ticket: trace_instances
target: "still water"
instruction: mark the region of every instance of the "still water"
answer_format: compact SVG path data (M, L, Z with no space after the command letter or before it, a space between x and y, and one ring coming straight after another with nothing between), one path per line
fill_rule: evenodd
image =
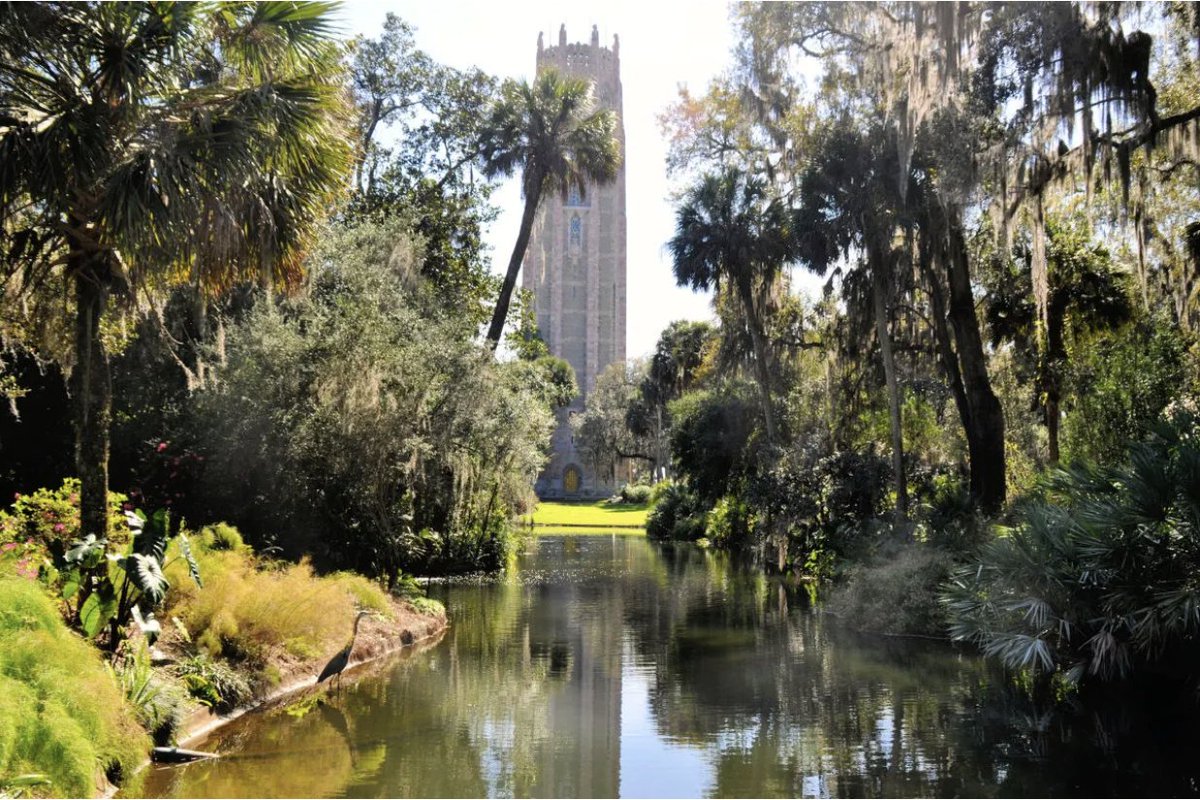
M149 796L482 797L1135 796L1197 793L1196 741L1176 734L1181 722L1149 714L1139 705L1064 712L1030 700L1013 682L972 654L940 643L856 636L809 604L807 596L735 566L726 557L689 546L657 544L637 536L575 536L533 539L515 570L496 580L433 587L450 611L453 625L437 647L384 665L318 704L246 715L198 746L225 754L219 761L153 770L144 789Z

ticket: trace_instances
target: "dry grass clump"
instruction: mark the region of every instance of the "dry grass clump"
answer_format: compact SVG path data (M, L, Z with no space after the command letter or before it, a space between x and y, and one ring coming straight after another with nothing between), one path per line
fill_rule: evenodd
M172 587L168 595L166 614L179 617L199 648L212 656L264 666L284 655L296 659L311 659L336 650L348 636L357 606L391 616L391 605L385 591L364 577L343 573L317 578L308 562L289 564L260 560L244 548L213 549L204 537L195 551L204 585L201 589L188 579L183 559L168 564L167 575Z
M354 604L351 595L334 582L317 580L308 562L260 570L255 559L230 551L209 551L200 556L200 569L204 582L203 588L187 584L181 562L174 564L167 574L172 583L172 591L168 598L168 613L180 618L198 646L211 655L263 663L282 653L304 659L318 655L345 637L348 623L354 616Z

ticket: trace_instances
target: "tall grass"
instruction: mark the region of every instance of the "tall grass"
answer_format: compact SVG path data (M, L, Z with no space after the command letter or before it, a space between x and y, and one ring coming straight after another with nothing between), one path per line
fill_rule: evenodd
M0 575L0 778L40 772L51 781L46 793L61 796L89 796L95 793L100 777L106 774L115 781L132 776L134 769L151 745L110 670L106 668L99 652L67 628L52 601L35 582Z
M357 606L388 615L392 606L385 592L376 584L360 576L343 573L318 578L308 563L292 564L261 561L243 548L212 549L202 545L196 553L204 583L203 589L185 580L187 567L181 560L170 564L166 573L173 586L167 598L167 615L179 617L200 650L212 657L242 662L259 671L259 677L265 681L269 665L279 660L316 658L336 651L348 638Z

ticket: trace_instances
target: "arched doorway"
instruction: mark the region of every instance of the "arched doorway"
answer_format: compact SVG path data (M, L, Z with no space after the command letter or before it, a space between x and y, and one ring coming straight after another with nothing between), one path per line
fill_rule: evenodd
M565 494L570 495L578 494L582 486L582 473L580 469L577 465L571 464L565 468L563 478L563 489Z

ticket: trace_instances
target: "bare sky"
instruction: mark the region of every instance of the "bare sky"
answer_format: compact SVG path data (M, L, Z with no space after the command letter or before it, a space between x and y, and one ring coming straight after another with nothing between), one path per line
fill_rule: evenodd
M619 35L626 143L628 238L628 307L627 356L649 355L662 328L675 319L706 319L712 316L708 297L675 286L664 245L673 233L674 216L665 169L665 146L656 118L674 99L681 83L698 92L729 64L733 35L728 4L711 0L683 2L541 2L497 3L491 0L386 0L382 2L348 2L342 11L347 35L378 36L386 13L390 10L416 27L416 44L438 61L460 68L476 66L498 77L532 78L534 70L538 32L544 32L547 46L556 43L560 24L566 24L568 42L589 42L592 25L598 25L602 45L611 45L613 34ZM502 213L489 232L494 271L503 271L516 237L522 203L516 181L511 181L493 196Z

